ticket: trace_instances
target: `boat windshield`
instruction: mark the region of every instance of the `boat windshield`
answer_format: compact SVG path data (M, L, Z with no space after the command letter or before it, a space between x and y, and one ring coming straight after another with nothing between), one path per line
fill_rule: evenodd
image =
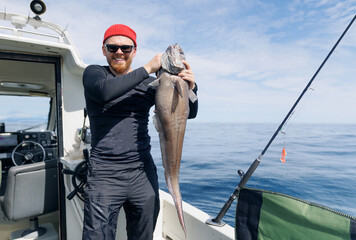
M36 131L47 130L48 120L49 116L51 99L49 97L27 96L16 96L0 95L0 126L3 132L14 132L22 130L29 131Z

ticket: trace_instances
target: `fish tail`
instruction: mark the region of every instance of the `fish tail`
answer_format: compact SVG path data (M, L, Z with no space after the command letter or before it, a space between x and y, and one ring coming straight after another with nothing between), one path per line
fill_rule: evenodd
M180 203L175 203L177 210L179 221L183 230L185 234L186 237L186 230L185 223L184 219L182 206L182 202L180 200Z
M173 199L174 203L176 207L177 212L179 221L183 230L186 236L186 228L183 214L182 199L180 191L179 185L178 183L174 184L173 185L171 181L169 185L168 183L168 188Z

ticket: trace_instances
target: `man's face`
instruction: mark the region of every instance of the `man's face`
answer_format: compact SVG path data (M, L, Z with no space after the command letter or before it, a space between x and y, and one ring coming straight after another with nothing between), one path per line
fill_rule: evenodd
M116 75L120 75L125 74L131 71L131 65L132 61L136 54L136 48L132 48L134 49L129 53L124 53L120 47L116 52L113 53L108 51L108 50L104 45L102 48L103 54L106 58L110 68L112 72ZM112 44L120 46L126 46L124 45L134 46L134 42L130 38L123 36L111 36L105 41L105 45Z

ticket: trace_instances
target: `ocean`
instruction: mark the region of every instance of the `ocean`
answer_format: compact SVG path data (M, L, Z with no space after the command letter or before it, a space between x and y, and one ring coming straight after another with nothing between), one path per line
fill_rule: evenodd
M262 189L283 193L305 200L323 205L352 216L356 216L356 124L312 124L290 123L283 128L262 158L260 165L247 183L247 187ZM215 218L236 187L240 180L237 170L242 169L245 173L250 165L261 153L280 124L207 123L199 123L188 119L180 170L180 186L183 200L207 213ZM160 188L168 192L164 177L164 171L161 160L158 135L154 127L150 125L152 152L158 171ZM234 227L235 221L236 199L223 219L228 224ZM285 164L280 160L283 147L287 152Z
M312 124L290 123L283 128L262 158L261 163L247 183L247 187L262 189L283 193L305 200L323 205L352 216L356 217L356 124ZM259 156L280 124L212 123L200 123L193 120L188 120L180 169L180 186L183 200L207 213L215 218L236 187L240 180L237 170L242 169L245 173L254 160ZM151 121L149 127L152 148L151 153L157 166L160 188L168 193L164 177L164 170L162 165L158 134ZM222 220L233 227L235 222L236 199ZM282 150L285 146L287 154L285 164L280 161ZM36 125L42 121L27 122L21 129ZM7 125L8 131L20 127L11 123Z

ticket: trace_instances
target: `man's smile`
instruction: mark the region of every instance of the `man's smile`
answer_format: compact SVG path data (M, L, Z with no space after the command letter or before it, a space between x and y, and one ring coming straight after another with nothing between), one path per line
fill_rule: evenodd
M120 58L114 58L114 61L117 63L122 64L126 62L126 59Z

